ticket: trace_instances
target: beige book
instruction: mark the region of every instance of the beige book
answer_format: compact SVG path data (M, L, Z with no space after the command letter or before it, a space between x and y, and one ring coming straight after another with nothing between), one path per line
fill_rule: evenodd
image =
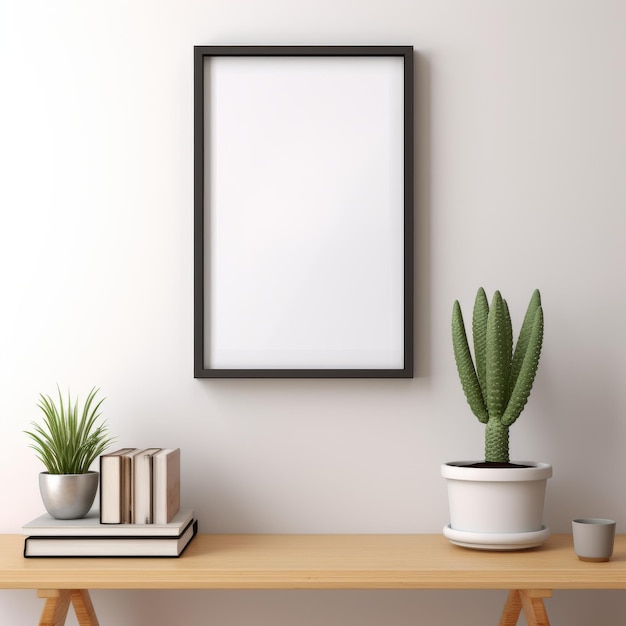
M135 448L125 448L109 453L100 456L100 522L104 524L119 524L124 522L123 504L124 498L124 485L123 456L135 450Z
M153 520L152 510L153 506L153 455L160 451L160 448L149 448L143 450L133 458L133 487L132 522L135 524L152 524Z
M157 524L167 524L178 513L180 506L180 448L174 449L163 449L152 456L153 468L153 522Z

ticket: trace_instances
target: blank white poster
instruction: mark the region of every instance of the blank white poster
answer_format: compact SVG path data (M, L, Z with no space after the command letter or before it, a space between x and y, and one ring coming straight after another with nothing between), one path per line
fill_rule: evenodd
M259 369L360 368L390 369L403 368L404 158L403 58L399 57L217 57L204 60L205 137L205 368Z

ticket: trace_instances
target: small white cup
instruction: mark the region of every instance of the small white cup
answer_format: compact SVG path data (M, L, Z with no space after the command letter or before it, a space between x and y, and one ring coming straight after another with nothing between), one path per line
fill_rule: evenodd
M616 523L614 520L597 518L580 518L572 521L572 527L574 547L575 552L580 560L595 562L608 562L613 552Z

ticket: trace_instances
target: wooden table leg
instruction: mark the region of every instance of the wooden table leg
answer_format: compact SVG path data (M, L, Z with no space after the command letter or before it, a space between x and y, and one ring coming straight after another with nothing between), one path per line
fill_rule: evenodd
M64 626L71 598L71 590L38 590L38 597L47 599L39 622L39 626Z
M95 614L95 612L88 590L80 589L82 590L72 590L72 594L71 598L73 606L78 622L79 626L99 626L99 623Z
M549 621L543 600L545 598L552 597L552 590L521 590L520 593L525 618L528 626L550 626Z
M46 599L39 626L64 626L70 603L71 602L77 617L79 626L99 626L99 624L88 591L83 589L77 590L38 590L38 597Z
M522 609L522 604L519 590L510 590L508 594L507 598L498 626L516 626L520 614Z
M552 590L510 590L498 626L516 626L522 609L528 626L550 626L549 621L543 600L552 596Z

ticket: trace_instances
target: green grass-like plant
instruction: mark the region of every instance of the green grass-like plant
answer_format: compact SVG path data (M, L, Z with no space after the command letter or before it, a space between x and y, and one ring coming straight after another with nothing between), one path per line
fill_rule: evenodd
M474 349L474 360L471 354L459 302L454 303L452 321L452 331L454 354L461 383L470 408L480 422L486 424L485 441L485 462L490 463L509 463L509 427L517 420L528 400L537 371L543 341L544 319L539 290L535 290L528 306L514 351L512 325L508 306L499 291L495 291L490 308L484 289L480 288L477 294L473 311L472 330Z
M105 423L97 423L100 416L99 410L104 398L96 403L95 398L99 390L94 386L87 397L81 411L79 411L78 398L73 404L69 390L65 404L60 390L58 386L58 406L49 395L40 394L40 400L37 405L45 415L41 425L31 421L33 430L24 432L33 440L29 447L35 450L37 456L43 463L50 474L80 474L87 473L92 462L113 442L114 438L110 437Z

